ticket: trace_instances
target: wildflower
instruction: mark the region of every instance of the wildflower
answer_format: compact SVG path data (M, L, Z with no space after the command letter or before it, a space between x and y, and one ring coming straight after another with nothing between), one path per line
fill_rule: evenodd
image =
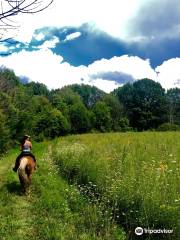
M162 172L166 171L168 167L167 164L165 164L161 163L160 165L160 169Z

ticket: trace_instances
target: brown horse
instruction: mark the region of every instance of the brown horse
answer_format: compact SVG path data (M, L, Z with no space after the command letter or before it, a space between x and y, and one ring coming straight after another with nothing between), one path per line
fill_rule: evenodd
M23 192L27 193L29 191L30 183L31 185L32 175L35 169L35 165L36 165L33 158L30 156L23 156L20 160L20 164L18 170L18 174L21 185L23 189Z

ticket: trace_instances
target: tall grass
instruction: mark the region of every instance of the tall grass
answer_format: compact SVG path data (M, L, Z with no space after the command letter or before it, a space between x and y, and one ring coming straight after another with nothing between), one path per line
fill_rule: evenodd
M151 132L145 133L127 133L91 134L65 137L59 140L53 147L52 156L54 162L58 165L60 174L72 184L75 184L83 195L87 197L88 201L93 204L95 203L106 216L105 219L113 219L121 226L123 226L129 239L135 239L134 229L139 226L151 229L173 229L173 234L159 235L158 238L173 239L178 239L180 226L178 220L180 219L179 212L180 197L179 193L180 143L179 139L180 133L176 132L157 133ZM146 235L146 239L157 239L157 235Z
M70 185L59 176L57 166L52 162L51 155L51 142L47 147L48 154L46 151L41 157L40 170L34 184L34 193L36 197L33 204L36 209L36 216L35 220L37 224L36 231L37 239L42 239L57 240L61 239L68 240L110 240L108 239L117 240L125 240L125 235L122 229L117 228L116 224L111 221L104 221L104 215L95 204L90 204L84 196L82 196L76 187L72 185Z
M123 231L117 227L116 223L108 220L108 218L103 219L105 215L95 203L91 204L88 201L85 196L82 196L76 187L69 184L59 176L57 166L51 161L51 146L55 144L52 142L45 142L40 144L33 144L33 148L36 155L38 166L37 170L33 175L31 190L30 196L22 195L21 189L17 175L12 170L12 166L18 153L14 151L0 161L0 234L0 239L3 240L65 240L125 240L125 235Z

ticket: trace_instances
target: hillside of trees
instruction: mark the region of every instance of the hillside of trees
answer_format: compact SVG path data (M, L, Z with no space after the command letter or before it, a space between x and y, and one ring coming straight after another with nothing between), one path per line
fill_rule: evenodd
M149 79L144 79L137 81L132 84L127 84L114 90L112 93L108 94L97 88L87 85L80 85L76 84L51 91L43 84L32 82L24 84L11 70L2 67L0 70L0 152L6 151L11 146L17 143L25 133L31 135L34 140L39 141L46 139L51 139L62 135L91 132L128 131L161 130L179 130L180 124L180 89L176 88L165 91L160 84Z

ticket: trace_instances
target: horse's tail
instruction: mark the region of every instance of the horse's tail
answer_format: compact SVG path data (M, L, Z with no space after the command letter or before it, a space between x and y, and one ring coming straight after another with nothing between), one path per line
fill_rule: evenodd
M18 169L18 173L20 181L22 185L22 186L26 187L26 186L28 183L28 178L26 173L26 169L28 162L28 158L24 157L22 157L20 161L20 164Z

